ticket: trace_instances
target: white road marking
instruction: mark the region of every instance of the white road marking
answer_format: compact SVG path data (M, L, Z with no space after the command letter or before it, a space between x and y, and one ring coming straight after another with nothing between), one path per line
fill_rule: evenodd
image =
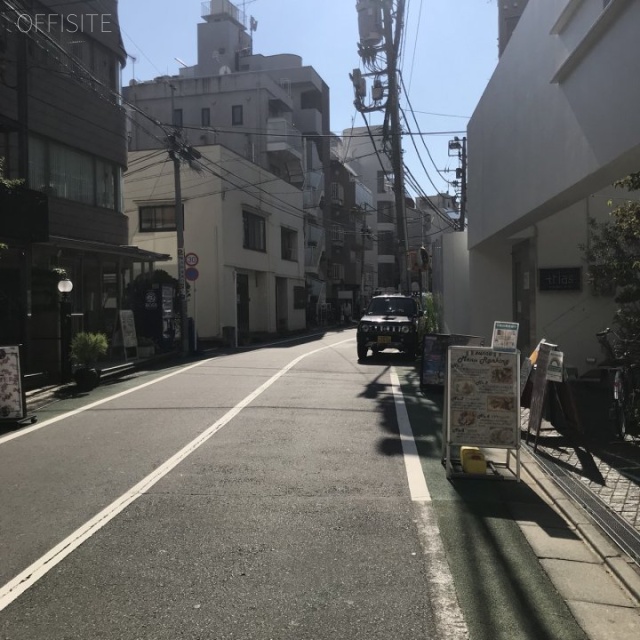
M411 497L412 501L431 502L431 497L425 479L413 434L396 370L392 368L390 375L402 447Z
M4 609L71 553L171 471L188 456L201 446L281 377L306 357L353 340L353 338L334 343L308 352L294 359L230 410L223 416L154 471L66 538L9 582L0 588L0 612ZM89 405L84 410L122 396L203 363L197 363L179 371ZM80 413L80 409L52 419L49 423Z
M468 628L458 602L454 583L445 552L416 445L396 370L392 368L390 375L405 465L411 498L415 505L417 517L415 521L425 560L424 564L427 581L429 585L429 597L437 631L436 637L440 640L468 640L469 636Z

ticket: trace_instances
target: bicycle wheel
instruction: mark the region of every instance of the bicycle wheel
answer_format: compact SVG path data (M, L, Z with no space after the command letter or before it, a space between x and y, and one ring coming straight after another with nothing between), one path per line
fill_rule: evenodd
M628 418L627 412L624 405L623 401L618 400L616 403L616 435L619 440L624 440L627 432Z

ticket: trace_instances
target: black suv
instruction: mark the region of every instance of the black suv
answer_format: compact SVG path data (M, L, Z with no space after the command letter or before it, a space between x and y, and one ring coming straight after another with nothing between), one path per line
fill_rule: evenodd
M366 358L369 347L375 354L387 348L394 348L406 353L411 356L418 356L425 329L425 322L424 313L418 298L399 294L377 296L372 298L357 327L357 351L358 359Z

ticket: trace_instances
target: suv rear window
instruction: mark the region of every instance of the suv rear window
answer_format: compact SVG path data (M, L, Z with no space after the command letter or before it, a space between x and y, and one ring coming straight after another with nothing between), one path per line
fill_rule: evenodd
M408 316L413 316L417 315L417 306L415 300L408 298L373 298L366 313L368 315L377 315L392 314Z

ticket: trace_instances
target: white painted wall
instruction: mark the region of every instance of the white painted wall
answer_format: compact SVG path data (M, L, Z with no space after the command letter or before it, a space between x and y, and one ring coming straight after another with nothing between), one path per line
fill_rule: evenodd
M470 313L469 280L469 254L467 248L467 232L451 232L442 234L441 253L442 251L443 287L442 298L443 310L444 332L449 333L469 334L471 325Z
M585 0L576 4L579 10L558 35L551 32L568 1L537 0L529 3L470 121L468 129L468 165L469 241L472 248L499 232L504 237L533 223L608 185L640 166L640 86L638 78L640 2L628 0L613 0L602 13L602 0ZM558 83L553 78L579 43L583 43L584 52L571 72ZM590 28L594 34L603 31L598 38L586 36Z
M567 362L583 372L587 368L586 357L600 357L594 333L610 324L616 307L611 298L594 295L586 283L586 268L578 245L587 241L586 215L607 218L607 197L624 197L626 193L608 188L616 180L640 168L640 85L638 81L640 2L633 0L612 0L604 11L602 0L539 0L529 2L470 121L468 129L468 187L470 332L489 337L494 319L513 319L512 248L522 236L530 236L533 247L528 267L531 277L534 338L556 341L565 352ZM581 292L540 292L537 277L539 267L583 266L584 283Z
M290 292L288 296L287 323L289 331L305 328L305 310L293 309L293 286L304 286L304 267L302 191L222 146L214 145L199 148L204 166L211 168L218 176L206 171L197 173L184 166L180 172L185 213L185 253L193 252L199 256L199 277L189 296L189 315L197 314L197 328L200 338L222 336L222 327L236 325L235 271L248 274L250 290L250 331L276 332L275 303L275 277L286 278ZM173 163L147 162L143 159L149 152L133 152L129 158L131 176L125 176L125 211L129 218L130 242L146 249L176 255L176 232L141 233L138 227L138 207L145 204L171 203L174 196ZM243 248L243 210L246 206L266 217L267 251L261 252ZM283 260L281 256L281 226L297 232L297 260ZM177 264L175 260L162 265L166 271L177 278Z

